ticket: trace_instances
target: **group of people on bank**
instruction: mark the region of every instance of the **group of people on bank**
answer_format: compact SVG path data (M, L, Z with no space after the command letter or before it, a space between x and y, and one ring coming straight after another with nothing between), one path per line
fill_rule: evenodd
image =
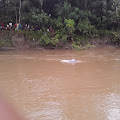
M27 31L29 30L38 31L42 29L38 26L36 25L23 24L22 26L20 23L16 23L14 24L11 22L7 24L4 24L3 21L0 25L0 30L13 30L11 31L23 30ZM47 32L51 32L54 33L54 30L51 25L47 30Z
M7 24L6 24L2 22L0 26L0 30L16 30L23 29L22 25L20 23L16 23L14 24L11 22ZM27 29L29 29L29 25L25 25ZM24 28L25 28L25 27L24 26Z

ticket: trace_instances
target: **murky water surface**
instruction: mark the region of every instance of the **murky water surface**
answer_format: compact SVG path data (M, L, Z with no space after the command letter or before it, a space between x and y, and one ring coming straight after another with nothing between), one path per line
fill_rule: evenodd
M120 120L120 49L107 48L105 49L90 50L78 51L69 51L57 50L45 51L20 51L0 52L0 91L9 101L11 103L17 108L20 113L30 120ZM75 63L77 64L60 62L62 60L70 60L74 59L81 62Z

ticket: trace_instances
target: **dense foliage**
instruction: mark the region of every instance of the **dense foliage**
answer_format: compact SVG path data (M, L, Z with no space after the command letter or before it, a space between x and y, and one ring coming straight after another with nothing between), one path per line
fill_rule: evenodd
M0 0L0 23L5 22L3 23L8 24L10 22L15 23L13 24L20 22L23 26L24 24L28 24L31 26L36 26L43 31L47 31L47 30L51 25L55 32L55 35L48 33L43 34L39 40L41 45L42 44L46 45L50 44L54 46L56 46L58 42L62 42L63 45L67 42L72 41L73 44L72 44L75 48L85 44L87 38L91 38L96 37L100 35L110 35L114 36L118 41L119 39L119 32L118 34L120 27L120 4L119 0Z

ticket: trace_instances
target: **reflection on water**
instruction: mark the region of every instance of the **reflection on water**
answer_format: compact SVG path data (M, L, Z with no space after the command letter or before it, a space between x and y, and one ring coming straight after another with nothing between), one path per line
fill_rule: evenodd
M0 90L9 100L9 102L13 104L18 110L22 114L27 118L31 120L120 120L120 77L119 73L120 69L120 50L118 49L108 48L110 49L104 49L77 51L62 51L57 50L51 51L20 51L0 52ZM75 64L60 63L61 60L71 60L74 59L78 61L82 61Z

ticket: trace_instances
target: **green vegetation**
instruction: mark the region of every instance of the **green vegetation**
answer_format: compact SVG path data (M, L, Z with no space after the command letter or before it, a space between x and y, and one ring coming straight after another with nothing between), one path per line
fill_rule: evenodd
M26 42L36 42L41 46L51 46L51 48L54 48L60 46L62 47L70 43L71 47L69 48L82 49L86 49L91 47L95 47L95 45L89 40L92 39L102 38L106 37L110 39L112 44L116 44L119 45L120 43L120 4L119 0L0 0L0 23L4 23L6 25L11 22L14 24L17 23L21 23L22 27L22 29L18 31L14 31L14 33L21 34L25 36ZM10 40L10 38L5 38L5 41L7 41L7 45L3 40L0 40L0 46L11 46L12 44ZM29 24L30 27L27 32L23 27L25 24ZM51 27L53 31L47 31L47 29ZM35 28L35 30L32 29Z

